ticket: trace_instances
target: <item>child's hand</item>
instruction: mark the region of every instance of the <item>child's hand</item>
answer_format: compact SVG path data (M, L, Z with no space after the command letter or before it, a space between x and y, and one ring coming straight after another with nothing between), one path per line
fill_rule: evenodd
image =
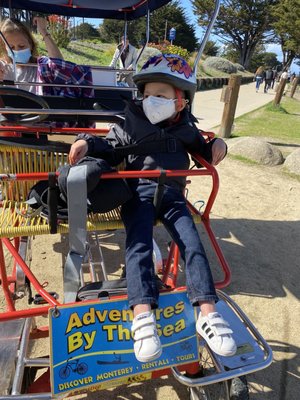
M222 139L218 138L214 141L214 142L212 146L212 165L217 165L222 161L225 156L227 152L227 148L226 144Z
M88 150L88 145L86 141L84 140L79 140L72 144L69 154L69 161L72 166L85 156Z

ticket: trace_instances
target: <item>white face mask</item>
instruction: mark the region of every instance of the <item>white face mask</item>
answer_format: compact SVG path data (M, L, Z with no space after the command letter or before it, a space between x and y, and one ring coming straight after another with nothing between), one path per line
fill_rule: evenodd
M149 120L152 124L156 124L167 119L168 119L176 114L175 101L177 100L172 99L168 99L152 96L150 96L143 100L143 109L145 114Z

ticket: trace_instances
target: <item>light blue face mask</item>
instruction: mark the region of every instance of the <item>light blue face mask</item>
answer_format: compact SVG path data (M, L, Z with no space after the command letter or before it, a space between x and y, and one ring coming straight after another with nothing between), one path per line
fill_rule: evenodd
M12 60L15 58L15 62L18 63L28 63L28 62L30 59L32 54L30 48L27 48L27 49L16 51L18 50L13 50L7 49L8 55Z

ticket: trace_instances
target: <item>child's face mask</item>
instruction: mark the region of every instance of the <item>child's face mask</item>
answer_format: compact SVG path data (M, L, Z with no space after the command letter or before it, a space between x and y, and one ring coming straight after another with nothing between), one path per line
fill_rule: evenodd
M160 97L150 96L143 100L143 109L146 116L152 124L156 124L160 122L170 118L176 114L175 101L177 100L171 99L162 98Z
M16 50L12 51L9 49L7 49L8 56L13 60L14 58L16 63L20 63L27 64L30 59L32 54L30 48L26 48L28 49L20 50Z

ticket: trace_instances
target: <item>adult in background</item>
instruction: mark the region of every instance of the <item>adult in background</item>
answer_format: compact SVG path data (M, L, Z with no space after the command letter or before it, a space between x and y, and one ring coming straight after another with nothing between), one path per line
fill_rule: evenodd
M273 73L270 67L267 67L266 71L264 71L264 75L263 76L265 84L264 87L264 93L267 93L270 88L271 88Z
M254 77L256 84L256 92L258 92L260 86L263 81L264 75L264 69L261 65L260 68L259 66L255 73L255 79Z
M33 24L37 26L37 30L41 35L45 44L48 56L38 56L36 43L32 34L28 27L17 19L11 18L4 19L0 24L0 30L4 37L7 43L0 37L0 81L7 80L21 82L14 86L37 95L53 95L67 97L94 97L94 92L92 88L80 88L79 85L92 85L92 76L90 68L85 66L80 66L68 61L65 61L62 54L57 45L47 30L48 23L46 19L41 17L34 17ZM56 86L44 86L31 84L29 82L58 84ZM77 122L68 122L66 126L77 126ZM13 58L16 63L16 77L14 74ZM12 132L7 136L19 136L19 134ZM7 133L2 132L1 136L7 135ZM73 85L73 87L67 87L68 84ZM62 123L64 127L66 123Z
M14 80L13 57L15 58L15 62L18 64L16 68L16 80L20 82L37 82L37 69L35 66L21 65L31 63L35 64L38 62L37 47L33 36L27 26L18 20L13 18L9 18L2 21L0 25L0 29L10 47L10 49L3 40L0 40L0 81L7 80ZM42 37L45 43L46 48L49 57L63 59L63 57L58 47L48 31L47 30L47 20L41 17L35 17L33 21ZM39 86L29 85L23 85L19 87L24 90L27 90L35 94L42 94Z
M132 72L124 73L125 74L120 73L119 80L121 82L128 84L128 86L135 86L132 78L133 72L134 67L138 56L138 50L134 46L129 43L129 38L122 36L121 44L120 42L115 51L114 55L110 64L110 67L115 68L125 69Z
M277 81L278 77L278 73L276 69L273 69L272 72L272 79L271 88L274 89L275 82Z

